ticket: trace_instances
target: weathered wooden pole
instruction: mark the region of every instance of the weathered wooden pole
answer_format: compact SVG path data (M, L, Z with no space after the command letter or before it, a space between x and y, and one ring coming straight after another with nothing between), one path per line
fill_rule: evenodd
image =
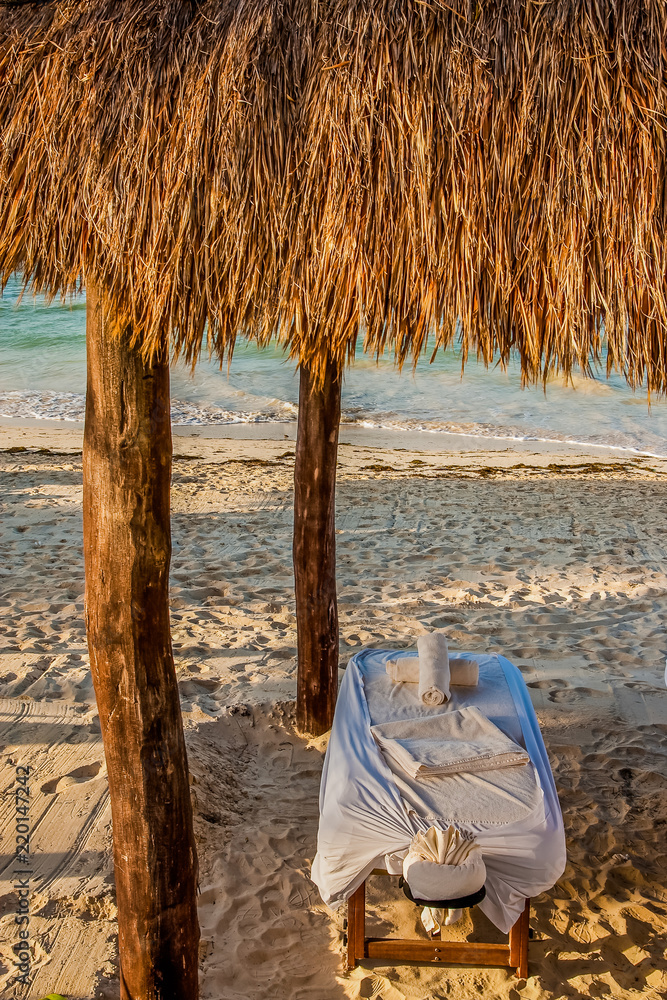
M144 363L138 349L130 348L128 330L115 337L113 314L96 287L87 286L87 393L83 461L84 481L84 534L87 636L108 772L112 814L122 1000L195 1000L198 994L198 925L196 907L197 860L194 839L186 752L170 635L168 581L171 551L170 518L171 435L168 360Z
M318 387L308 366L301 364L295 468L295 491L293 556L295 580L298 656L297 701L297 726L302 732L319 735L331 727L337 694L339 636L336 587L335 546L335 484L341 401L342 373L336 365L328 362L323 387Z

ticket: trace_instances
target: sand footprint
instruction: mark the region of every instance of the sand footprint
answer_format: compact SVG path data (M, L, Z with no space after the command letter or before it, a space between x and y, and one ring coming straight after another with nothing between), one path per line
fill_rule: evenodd
M574 687L561 688L549 691L549 700L555 703L571 703L577 701L583 697L603 698L607 697L607 693L587 687L578 686Z
M629 689L647 692L655 692L661 690L661 689L649 683L642 681L630 681L624 682L622 686Z
M45 794L50 794L59 793L69 786L82 783L93 779L99 776L102 768L102 762L95 762L90 764L81 766L68 773L67 775L52 779L48 781L41 786L41 791Z

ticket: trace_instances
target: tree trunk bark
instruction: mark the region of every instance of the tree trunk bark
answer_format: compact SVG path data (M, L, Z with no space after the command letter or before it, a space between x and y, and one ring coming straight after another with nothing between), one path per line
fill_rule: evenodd
M84 539L86 586L86 623L91 665L107 763L112 812L122 1000L195 1000L198 994L198 926L196 906L197 859L194 839L185 742L170 636L168 581L171 552L170 519L171 435L168 360L147 365L129 344L129 331L115 337L113 313L96 287L87 286L87 393L83 459L84 481Z
M329 362L323 387L315 388L310 368L301 365L295 469L295 497L293 555L295 582L298 654L297 705L297 726L302 732L319 735L328 730L332 724L337 692L339 634L336 589L335 544L335 484L341 401L342 372Z

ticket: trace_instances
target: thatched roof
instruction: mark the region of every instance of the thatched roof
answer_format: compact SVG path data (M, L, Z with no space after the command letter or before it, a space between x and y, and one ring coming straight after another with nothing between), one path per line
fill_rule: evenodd
M94 277L104 283L123 319L132 321L148 350L167 339L194 360L204 334L221 357L241 332L263 341L277 333L300 359L348 356L360 331L370 351L393 346L400 361L424 348L430 330L446 345L458 334L485 358L517 348L527 376L588 361L606 331L611 358L632 380L667 387L667 187L667 4L662 0L261 0L54 0L0 5L0 273L21 269L36 287L56 293Z

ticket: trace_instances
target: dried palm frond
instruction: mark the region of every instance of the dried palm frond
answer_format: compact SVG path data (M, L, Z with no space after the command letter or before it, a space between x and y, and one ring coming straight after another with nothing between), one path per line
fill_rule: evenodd
M276 335L299 358L322 372L327 356L344 363L361 333L367 351L393 350L400 364L424 350L430 334L443 346L460 334L464 351L505 361L516 348L527 380L590 365L608 341L608 365L659 392L667 388L667 75L667 4L660 0L291 0L54 0L0 6L0 276L20 269L34 288L58 295L91 278L103 284L122 323L131 324L147 355L167 344L194 363L204 340L221 359L241 333L263 343Z

